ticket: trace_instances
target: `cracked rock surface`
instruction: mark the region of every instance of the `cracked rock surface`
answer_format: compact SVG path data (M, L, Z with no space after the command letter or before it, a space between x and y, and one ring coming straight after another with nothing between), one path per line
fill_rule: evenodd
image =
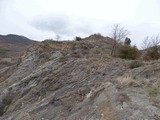
M0 82L0 120L160 120L160 67L160 61L144 62L144 65L130 70L129 65L132 61L128 60L123 60L118 58L114 58L109 55L110 51L110 40L107 38L101 38L97 40L93 38L87 38L87 40L67 42L45 41L34 45L22 54L22 61L17 68L15 65L6 68L0 69L0 75L6 79Z

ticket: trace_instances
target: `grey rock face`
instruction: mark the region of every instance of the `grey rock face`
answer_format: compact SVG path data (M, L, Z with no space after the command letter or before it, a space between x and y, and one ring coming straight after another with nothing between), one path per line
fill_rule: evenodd
M85 41L64 42L46 41L33 46L24 53L22 60L18 67L12 70L12 74L6 77L5 81L0 83L0 120L159 120L160 116L160 106L158 105L159 101L154 101L153 98L157 99L159 96L159 92L153 97L148 90L148 86L158 82L158 71L159 73L158 65L159 65L158 61L156 62L157 68L150 63L145 66L130 70L128 66L131 61L127 61L115 58L109 57L109 43L103 37L103 40L91 40L89 39ZM154 74L150 74L149 81L143 76L152 69L156 69ZM8 68L0 70L0 74L4 73ZM135 86L135 84L140 84L139 86ZM157 81L151 81L156 79Z

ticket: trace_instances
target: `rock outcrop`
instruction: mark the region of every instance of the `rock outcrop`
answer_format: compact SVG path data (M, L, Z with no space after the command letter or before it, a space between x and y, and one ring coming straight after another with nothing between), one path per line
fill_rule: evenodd
M118 59L120 58L114 58L110 56L110 47L111 47L109 38L94 39L94 37L79 41L65 41L61 42L53 41L45 41L34 45L27 50L21 57L21 61L17 67L16 65L6 68L0 69L0 75L6 79L0 82L0 120L160 120L160 93L159 91L160 87L159 71L160 61L144 62L144 64L138 68L130 69L129 64L133 61Z

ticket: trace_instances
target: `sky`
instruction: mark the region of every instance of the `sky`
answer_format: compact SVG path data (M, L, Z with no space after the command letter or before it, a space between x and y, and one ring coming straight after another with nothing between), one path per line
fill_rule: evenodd
M95 33L100 33L104 36L110 36L112 29L114 24L119 24L124 27L130 31L130 37L132 41L132 44L140 45L143 39L147 36L154 36L160 34L160 0L0 0L0 34L4 35L11 34L16 34L25 36L31 39L38 40L40 41L46 39L50 39L50 38L54 39L56 35L61 36L61 39L72 40L76 36L85 37Z

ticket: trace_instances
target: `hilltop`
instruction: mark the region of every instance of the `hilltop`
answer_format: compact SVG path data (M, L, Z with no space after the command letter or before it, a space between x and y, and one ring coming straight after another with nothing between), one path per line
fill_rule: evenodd
M13 34L9 34L7 35L0 35L0 42L3 43L8 43L12 44L10 43L15 44L25 44L29 45L29 44L33 43L33 40L30 39L26 37L18 35Z
M149 62L143 61L122 59L110 56L111 49L113 41L111 38L98 35L93 35L78 41L58 41L48 40L36 43L27 49L19 58L21 61L18 66L14 65L1 69L0 70L0 74L1 78L0 83L0 120L160 120L160 85L159 72L160 60L148 61ZM134 67L129 67L135 62L142 63L138 66Z
M17 60L21 53L23 53L28 47L34 43L36 42L34 40L30 40L30 39L23 36L11 34L7 35L0 35L0 62L1 60L0 64L0 68L4 67L17 62Z

